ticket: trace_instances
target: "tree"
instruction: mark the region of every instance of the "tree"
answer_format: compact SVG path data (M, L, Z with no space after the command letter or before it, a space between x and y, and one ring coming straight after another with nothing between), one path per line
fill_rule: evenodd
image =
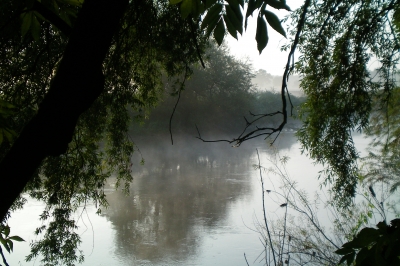
M33 257L41 251L47 264L56 263L60 260L68 265L83 258L75 253L80 238L72 231L77 227L70 214L81 204L90 201L106 205L104 193L101 189L107 176L114 173L118 176L118 183L130 181L130 156L133 151L133 144L125 133L128 128L128 107L144 112L156 102L161 90L161 75L165 74L171 78L184 70L184 81L190 73L189 65L201 57L205 38L212 33L220 45L224 37L226 27L232 36L243 31L243 2L229 1L226 5L216 1L202 1L196 0L170 1L174 4L179 3L179 9L164 1L132 1L120 0L111 2L87 0L82 4L77 0L43 0L39 1L2 1L0 25L1 32L0 43L1 71L0 76L1 98L15 112L12 116L2 113L2 133L7 137L1 142L0 169L2 185L8 191L0 196L0 217L5 223L10 207L15 208L24 203L19 194L26 190L32 197L44 200L48 206L40 219L54 218L48 227L39 228L38 232L46 230L46 238L32 245ZM280 33L285 35L278 18L265 7L290 9L283 1L251 1L252 5L247 11L245 19L259 9L257 38L260 53L267 43L267 23ZM200 15L205 13L204 21L200 24ZM201 35L200 25L207 32ZM15 140L11 135L15 131Z
M332 183L335 194L343 207L348 206L356 192L356 187L359 174L357 163L359 155L355 148L352 138L352 131L363 131L368 128L373 103L379 108L384 108L393 94L395 87L395 76L399 56L398 49L398 35L394 25L397 21L395 14L399 9L399 1L313 1L310 7L299 46L299 50L302 55L296 65L297 72L303 77L301 85L308 99L302 109L302 116L304 124L298 135L304 149L316 162L324 164L326 168L324 178L326 183ZM379 62L375 75L367 67L374 61ZM292 17L295 21L299 14L294 13Z
M156 135L167 134L169 130L175 135L190 135L194 136L200 133L208 138L220 139L229 137L235 132L241 132L246 125L246 119L256 114L271 113L281 108L281 94L273 91L261 91L252 84L254 72L249 62L235 59L226 46L222 45L218 48L215 44L207 48L203 61L207 67L192 66L193 74L184 84L184 91L172 84L167 84L163 101L151 112L141 127L133 127L129 132L138 136L145 135L145 132ZM268 126L272 128L277 127L282 123L281 116L271 116L252 125L261 127ZM295 115L299 106L305 99L291 95L291 101L294 107L293 114ZM292 130L300 127L300 121L288 117L287 126ZM171 95L179 95L178 100L174 97L167 97ZM280 76L276 76L275 80L281 80ZM170 110L174 110L173 115Z
M398 71L397 66L399 58L399 1L312 1L299 46L302 55L296 65L296 69L303 78L301 85L307 96L307 100L302 109L302 118L305 124L297 134L305 152L317 162L327 166L321 175L326 183L333 184L333 191L338 204L344 210L351 206L359 180L384 181L392 184L396 189L398 177L397 150L398 137L396 108L392 106L397 97L396 75ZM355 264L371 263L382 265L398 262L398 252L391 248L398 243L398 220L392 220L389 226L385 220L377 225L378 229L372 228L365 228L356 236L336 252L344 257L340 260L351 266L357 253ZM375 138L371 145L378 148L378 154L371 153L367 164L374 163L364 173L358 166L360 156L353 142L352 135L354 131L366 132ZM375 72L367 69L372 62L377 62ZM388 237L387 232L391 232L393 237ZM299 15L293 14L293 19Z
M155 108L150 115L150 119L146 121L144 127L136 130L144 132L158 125L155 131L159 133L160 129L164 129L166 134L169 126L173 134L186 132L184 133L196 136L196 125L201 132L217 138L221 135L229 135L242 129L244 122L238 123L247 112L253 109L256 101L254 87L251 81L253 75L253 71L249 63L235 59L229 52L229 49L224 45L218 47L214 44L210 44L206 51L203 60L206 67L198 66L192 66L193 73L191 77L185 82L183 91L172 84L166 86L164 102ZM174 97L168 97L170 94L174 95L179 94L178 100ZM171 112L174 108L174 114L170 122Z

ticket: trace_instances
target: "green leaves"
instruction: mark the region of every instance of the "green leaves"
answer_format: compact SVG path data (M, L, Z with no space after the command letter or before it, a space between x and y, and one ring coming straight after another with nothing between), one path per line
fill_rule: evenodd
M225 31L225 27L224 23L222 19L220 19L214 31L214 37L218 44L219 45L221 45L224 37Z
M234 25L237 31L241 34L243 33L243 17L241 7L243 8L243 2L239 2L238 0L228 0L226 1L230 4L229 5L225 5L226 13L229 18Z
M285 1L269 0L264 1L260 0L249 0L248 4L248 8L246 13L245 24L245 28L247 28L247 20L249 16L253 14L256 9L260 9L257 20L257 28L256 35L257 47L260 54L266 46L268 42L267 22L273 29L282 35L286 38L286 33L281 24L281 22L277 16L273 12L266 10L267 5L268 5L276 9L285 9L290 11L290 8L286 5Z
M255 10L260 8L263 4L263 1L261 0L249 0L245 18L245 29L247 29L247 20L250 15L252 15Z
M222 11L223 7L223 5L218 3L214 5L213 5L207 13L201 25L201 28L202 30L206 28L208 29L207 32L211 32L216 26L221 15L220 15Z
M192 0L183 0L181 3L180 9L182 17L184 18L188 17L189 13L190 14L192 10Z
M267 10L265 10L265 5L263 5L257 19L257 28L256 35L257 47L260 54L261 54L263 50L266 46L268 42L269 37L268 39L267 23L275 30L286 38L286 34L282 26L280 21L277 16L273 13Z
M180 4L180 10L182 18L186 19L190 15L192 15L192 17L197 17L204 13L206 7L204 1L198 0L171 0L168 2L172 5Z
M237 31L241 34L243 33L243 18L242 11L240 7L243 3L239 1L235 0L230 0L230 5L225 5L218 3L214 4L209 10L206 15L201 25L201 30L206 29L206 36L210 36L211 32L214 31L214 37L218 44L221 45L225 34L225 29L227 28L229 33L235 38L237 39Z
M344 244L341 249L334 252L337 254L344 255L338 264L346 262L346 264L351 266L355 258L355 265L398 265L400 262L399 255L400 257L400 251L398 247L400 243L400 219L394 219L389 226L384 222L377 223L377 229L373 228L364 228L355 236L353 240Z
M34 11L30 11L22 14L21 17L22 22L21 25L21 34L23 38L28 32L30 32L32 36L36 41L39 40L40 36L40 24L37 18L36 12Z
M286 38L286 34L284 30L278 17L273 13L269 11L265 10L263 12L268 23L271 27Z
M10 228L8 225L4 225L0 224L0 242L9 253L11 253L13 250L13 241L21 242L24 241L21 237L17 236L10 236L9 238Z
M187 18L191 14L194 18L206 12L206 14L201 24L201 29L206 31L206 35L208 38L214 30L214 37L219 45L222 43L225 33L226 28L230 35L237 39L238 39L237 33L243 34L243 25L244 15L243 17L244 0L226 0L226 4L212 0L208 1L204 0L170 0L170 4L180 4L180 8L182 17ZM245 17L245 28L247 28L247 18L253 14L255 10L260 9L258 13L256 41L257 39L257 47L260 53L266 46L268 42L267 22L275 30L285 37L287 36L278 17L273 13L266 10L267 5L276 9L284 9L290 11L290 9L286 4L285 0L249 0ZM194 8L194 4L202 7L200 8Z
M25 240L18 236L12 236L8 238L11 240L13 240L19 242L24 242Z
M267 0L265 1L267 5L269 5L274 8L279 10L280 9L284 9L288 11L291 11L290 7L286 5L286 1L284 0Z
M236 39L237 39L237 32L233 23L232 23L227 15L223 15L224 20L229 33Z
M238 11L233 10L230 6L225 6L227 20L228 18L232 23L234 27L234 30L239 32L241 35L243 32L243 18L241 15L241 13L240 11L238 16Z
M69 35L77 16L79 9L83 3L83 0L48 0L44 1L32 0L26 2L26 6L20 16L21 20L21 34L23 38L26 34L30 32L35 41L38 41L40 37L41 23L45 21L51 24L65 34Z
M266 20L262 17L264 16L259 16L257 20L257 29L256 34L257 48L260 54L261 54L262 51L266 46L268 42L268 37Z

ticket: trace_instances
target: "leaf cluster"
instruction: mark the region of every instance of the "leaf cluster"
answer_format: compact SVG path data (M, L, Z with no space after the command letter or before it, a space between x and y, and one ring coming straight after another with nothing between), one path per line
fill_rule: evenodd
M377 224L377 228L363 228L354 238L354 239L344 244L341 248L336 251L336 253L343 256L339 263L345 262L349 265L399 265L400 261L400 252L398 248L400 241L400 219L393 219L388 226L384 221Z
M391 192L394 192L398 187L400 183L400 156L398 146L400 143L400 113L398 107L398 103L400 99L400 88L396 88L391 91L389 95L383 91L376 95L373 100L373 110L370 119L369 126L366 131L367 135L373 138L369 146L369 155L363 158L365 169L363 177L365 182L374 183L381 181L391 185Z
M65 34L69 34L76 19L79 8L82 6L83 0L44 0L40 1L36 0L25 1L25 6L21 12L20 16L21 22L21 36L25 37L28 32L35 41L39 41L40 37L41 28L43 24L42 21L46 21L56 26L56 28Z
M204 18L201 23L201 29L206 31L205 35L208 37L213 33L213 37L220 46L227 31L234 38L238 39L238 33L243 35L243 23L246 30L247 27L247 20L258 9L257 31L256 36L257 45L260 54L266 46L268 42L267 22L275 30L285 37L287 36L278 17L272 12L266 9L268 6L274 9L283 9L291 11L285 0L248 0L246 13L244 12L245 6L244 0L228 0L224 1L214 0L170 0L170 4L180 4L181 15L184 19L190 15L194 18L204 15Z
M298 135L304 151L308 153L313 160L326 166L321 175L327 183L332 183L334 192L340 206L347 207L355 194L359 172L357 162L359 156L352 139L352 132L367 129L372 108L372 99L377 93L382 91L388 93L395 88L394 75L399 57L396 32L390 27L393 13L398 7L399 3L395 1L322 1L314 0L311 4L300 45L301 56L295 70L303 77L301 85L308 99L302 108L301 114L304 124ZM377 70L379 79L374 78L368 68L372 58L380 62L380 66ZM292 17L295 21L298 14L294 13Z
M21 242L24 241L21 237L17 236L10 236L10 228L8 225L0 224L0 242L4 247L7 251L7 252L11 253L13 250L13 241Z

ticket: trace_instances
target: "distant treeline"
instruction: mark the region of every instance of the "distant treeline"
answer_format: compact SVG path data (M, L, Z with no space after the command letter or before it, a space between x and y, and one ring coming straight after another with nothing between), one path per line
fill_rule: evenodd
M282 107L280 91L261 91L254 81L256 75L249 64L238 60L228 53L227 48L219 48L211 47L206 58L206 68L194 67L192 77L185 82L185 86L182 92L172 120L172 129L175 134L182 134L197 135L196 124L203 137L214 138L231 138L237 136L244 128L246 124L244 117L249 121L253 118L251 114L262 114L280 111ZM158 105L143 122L140 127L136 126L132 128L131 133L135 135L147 134L156 135L169 133L169 121L178 98L176 91L180 87L167 86L163 100ZM269 126L275 126L280 124L282 120L281 114L263 119L258 125ZM291 100L294 106L294 116L298 106L303 102L305 98L292 95ZM295 129L300 127L300 122L291 117L286 127Z

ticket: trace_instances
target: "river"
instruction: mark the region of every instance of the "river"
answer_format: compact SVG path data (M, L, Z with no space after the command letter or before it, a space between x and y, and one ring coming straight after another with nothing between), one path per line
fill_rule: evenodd
M79 221L79 231L83 242L81 246L85 256L84 265L217 265L223 266L245 265L244 252L250 265L264 265L259 256L263 251L259 233L254 231L256 219L262 220L262 210L261 187L259 171L254 169L254 164L258 164L257 149L258 149L262 166L268 166L268 160L273 152L267 143L261 140L250 141L237 148L230 147L227 143L203 143L196 139L182 141L177 138L174 145L158 142L138 144L145 162L143 166L139 165L140 157L138 152L132 160L138 164L133 173L134 179L129 197L113 189L114 180L110 177L107 199L111 205L99 215L95 215L96 207L92 205L86 206L86 211L75 214ZM291 132L280 136L275 143L281 156L291 157L286 165L288 173L298 183L298 187L312 193L320 188L317 178L321 166L315 166L300 150L300 146ZM40 259L29 263L24 261L25 256L29 254L29 243L38 238L32 232L41 225L38 216L44 208L42 203L30 200L23 210L15 212L9 222L12 235L19 235L27 241L22 243L15 243L13 253L6 256L10 265L41 265ZM360 136L354 136L357 146L364 148L368 141ZM278 208L272 205L267 204L267 208Z

